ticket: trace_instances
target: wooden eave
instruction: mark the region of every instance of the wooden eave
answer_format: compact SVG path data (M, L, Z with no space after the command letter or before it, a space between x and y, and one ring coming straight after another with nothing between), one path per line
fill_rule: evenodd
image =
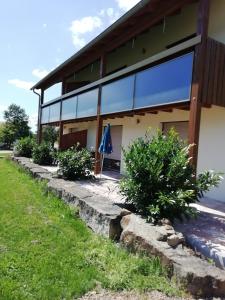
M191 0L141 0L138 4L119 19L74 55L67 60L31 88L34 89L45 89L55 83L62 81L62 79L68 76L73 72L75 72L81 69L87 65L99 59L103 52L104 53L109 52L127 42L136 36L162 21L164 17L178 13L181 8L185 5L197 1Z

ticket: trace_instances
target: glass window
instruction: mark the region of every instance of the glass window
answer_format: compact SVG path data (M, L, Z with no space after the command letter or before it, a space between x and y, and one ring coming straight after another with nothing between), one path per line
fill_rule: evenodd
M49 122L49 106L42 108L41 123L44 124Z
M77 96L74 97L66 100L65 99L62 103L62 120L64 120L75 119L76 117L77 101Z
M62 83L58 83L56 84L55 84L50 87L44 91L44 103L45 103L52 100L57 98L61 96L62 88Z
M135 75L130 76L108 84L103 86L102 91L102 97L101 112L102 114L122 111L131 110L133 106L133 101L134 81Z
M136 76L135 103L134 107L137 108L145 107L149 106L165 104L190 99L190 93L192 77L193 53L188 54L162 64L140 72Z
M60 102L57 103L49 106L50 108L49 118L49 122L55 122L60 120Z
M77 118L79 118L93 116L97 115L97 111L98 93L98 89L95 89L88 92L78 95L77 114Z
M187 141L188 139L188 130L189 122L187 121L179 121L175 122L166 122L162 123L162 126L163 132L166 136L172 127L179 135L181 139Z

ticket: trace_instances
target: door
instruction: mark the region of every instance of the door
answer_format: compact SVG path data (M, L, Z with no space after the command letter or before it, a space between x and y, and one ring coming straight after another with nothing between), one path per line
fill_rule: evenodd
M111 126L111 135L113 151L111 154L107 155L105 155L104 165L104 169L112 170L116 171L120 171L121 156L122 146L122 126L118 125L115 126Z

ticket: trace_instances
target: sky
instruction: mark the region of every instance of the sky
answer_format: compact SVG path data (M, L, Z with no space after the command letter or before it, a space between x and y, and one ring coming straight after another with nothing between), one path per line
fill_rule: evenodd
M30 89L33 85L64 61L71 56L121 16L128 10L139 2L138 0L41 0L9 0L1 2L0 19L0 34L1 38L0 57L0 122L3 121L3 112L12 102L24 108L29 117L32 130L36 131L38 98Z

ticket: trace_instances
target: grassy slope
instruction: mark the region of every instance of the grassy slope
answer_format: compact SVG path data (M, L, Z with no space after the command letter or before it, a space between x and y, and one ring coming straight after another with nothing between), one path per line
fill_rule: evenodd
M119 248L111 242L93 234L78 217L74 217L72 210L55 197L43 194L43 187L17 168L13 163L4 159L0 159L0 299L43 299L71 299L79 296L99 285L103 287L116 290L125 289L157 289L171 295L178 295L179 291L168 281L157 260L152 260L129 253Z

